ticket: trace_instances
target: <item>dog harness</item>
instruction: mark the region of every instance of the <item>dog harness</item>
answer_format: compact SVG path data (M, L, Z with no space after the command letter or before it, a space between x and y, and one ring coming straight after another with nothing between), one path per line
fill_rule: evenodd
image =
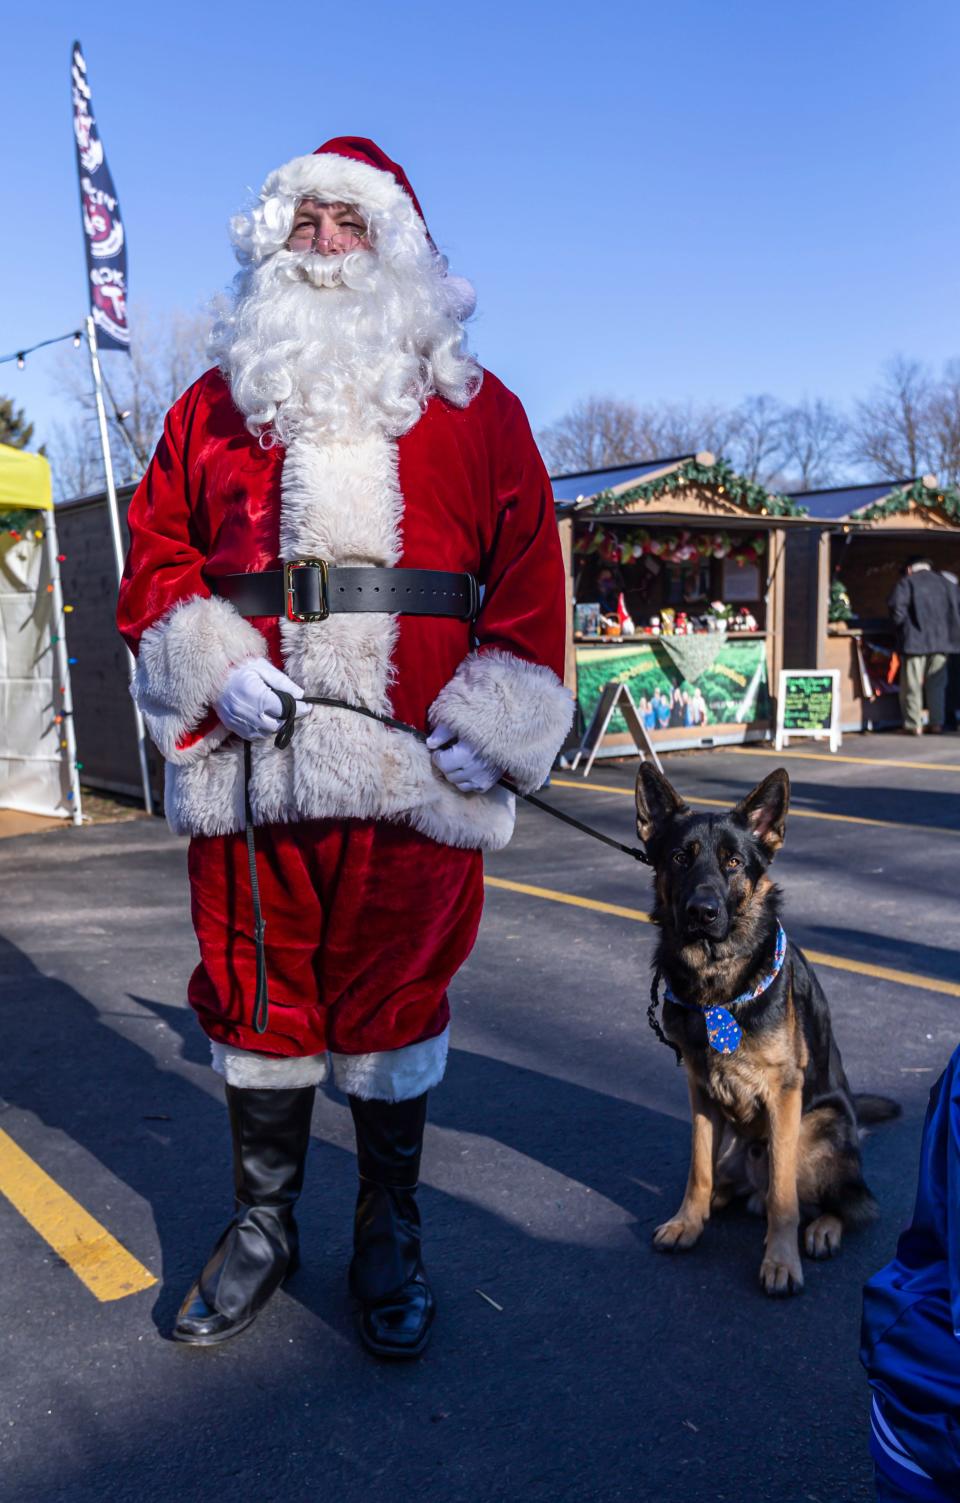
M736 997L726 1006L717 1005L705 1008L700 1005L683 1001L675 995L667 984L664 989L664 999L685 1009L702 1013L706 1026L708 1042L711 1048L720 1054L729 1055L736 1051L742 1041L742 1030L732 1013L731 1009L754 1000L770 987L781 971L785 958L787 941L784 929L778 920L773 964L770 970L762 976L755 986Z

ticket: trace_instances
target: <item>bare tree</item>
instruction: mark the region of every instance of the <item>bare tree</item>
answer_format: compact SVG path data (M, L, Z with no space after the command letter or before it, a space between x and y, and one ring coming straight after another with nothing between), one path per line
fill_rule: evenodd
M835 481L848 443L848 427L844 418L834 406L822 399L807 399L783 411L780 435L780 461L785 474L802 489L809 489L829 485Z
M539 443L548 467L553 473L576 472L631 462L641 456L642 441L639 410L633 402L595 395L581 400L553 425L539 433Z
M782 481L782 453L785 411L783 405L768 393L745 397L733 414L733 429L727 457L737 470L752 480L767 485L776 485Z
M206 315L177 312L161 320L136 307L131 316L132 339L130 353L103 352L101 356L114 470L119 483L138 479L143 474L158 440L165 415L171 405L208 363L204 352L210 323ZM80 475L87 477L91 453L99 451L94 420L95 407L89 372L67 353L62 362L60 384L74 406L73 422L59 425L54 464L58 495L79 493L71 487ZM102 462L96 460L98 484L102 484Z
M864 400L857 403L851 432L850 457L879 475L892 478L918 475L926 470L937 468L936 444L932 443L934 387L926 368L918 361L897 356L887 364L881 384Z
M537 437L549 469L555 474L603 468L638 461L691 455L703 449L725 452L737 426L730 412L718 406L698 406L692 402L648 404L644 406L611 397L592 396L580 401L552 426L542 431Z
M932 467L934 472L943 483L960 484L960 361L954 360L946 365L943 377L934 389L927 414L930 432L930 444L936 456L936 463Z
M93 493L103 488L104 482L102 455L95 422L92 414L74 414L68 422L53 423L47 448L51 469L55 501L59 501Z
M719 406L709 405L699 406L689 401L685 403L652 404L640 410L640 430L643 436L641 452L636 457L651 458L670 458L694 454L702 450L709 450L719 455L727 453L734 439L736 428L735 414Z

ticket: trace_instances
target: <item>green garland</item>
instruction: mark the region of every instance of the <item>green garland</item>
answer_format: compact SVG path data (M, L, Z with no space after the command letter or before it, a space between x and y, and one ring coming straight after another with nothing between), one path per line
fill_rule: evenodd
M30 526L30 516L37 516L37 510L32 508L16 508L16 509L0 511L0 533L8 532L21 536L42 535L42 529Z
M693 483L729 497L730 501L754 513L772 516L797 517L807 515L806 509L787 496L769 492L765 488L734 471L722 458L711 465L703 465L693 458L666 474L645 482L641 482L616 496L608 489L598 493L592 500L589 510L597 514L624 512L637 501L650 502Z
M853 514L857 520L872 521L909 512L913 505L930 510L940 509L949 521L960 525L960 492L953 486L935 489L925 486L921 480L916 480L908 487L893 489L888 496L874 503L863 510Z

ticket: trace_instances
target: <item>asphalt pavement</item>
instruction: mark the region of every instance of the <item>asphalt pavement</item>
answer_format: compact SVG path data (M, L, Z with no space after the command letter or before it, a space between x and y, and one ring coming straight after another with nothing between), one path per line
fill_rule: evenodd
M955 896L960 845L960 738L847 737L839 759L814 746L800 756L724 749L665 758L667 776L705 810L733 802L782 760L793 778L794 806L776 873L784 889L786 930L817 959L852 1087L896 1096L905 1115L867 1140L864 1162L883 1214L830 1264L806 1264L806 1290L791 1302L767 1301L757 1285L763 1225L737 1208L714 1219L696 1250L670 1258L651 1251L652 1229L680 1203L688 1158L687 1102L682 1073L645 1023L654 932L645 920L651 878L642 867L533 810L522 809L512 847L488 861L488 896L480 941L452 990L454 1020L448 1077L432 1098L424 1165L425 1252L440 1306L432 1347L418 1365L382 1366L358 1348L345 1283L356 1176L348 1108L334 1090L318 1096L301 1218L305 1265L247 1333L217 1350L184 1349L167 1339L176 1305L230 1211L229 1140L220 1084L183 995L195 957L186 886L186 845L153 819L0 840L0 1141L3 1359L0 1398L0 1495L6 1503L150 1503L243 1496L274 1500L601 1503L852 1503L873 1498L866 1436L867 1392L857 1358L861 1283L889 1256L912 1205L920 1128L929 1090L960 1036ZM589 781L558 772L545 798L621 839L632 839L633 763L596 763ZM81 1255L68 1242L87 1215L107 1240ZM97 1257L116 1272L97 1287Z

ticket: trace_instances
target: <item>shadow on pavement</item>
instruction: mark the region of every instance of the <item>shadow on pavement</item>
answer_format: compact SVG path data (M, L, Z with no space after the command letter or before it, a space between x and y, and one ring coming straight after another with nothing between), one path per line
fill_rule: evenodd
M58 1429L47 1448L27 1433L4 1469L17 1502L148 1503L253 1490L270 1499L335 1495L344 1503L429 1495L448 1503L489 1500L672 1500L782 1497L783 1478L803 1471L806 1493L829 1503L836 1456L811 1454L811 1437L824 1416L848 1404L861 1279L890 1238L865 1237L838 1268L810 1268L808 1296L786 1307L765 1302L755 1288L763 1229L749 1217L719 1219L698 1249L678 1260L659 1257L648 1248L650 1228L673 1210L686 1170L686 1124L640 1105L475 1053L453 1051L447 1080L432 1098L423 1202L427 1253L441 1309L433 1347L420 1365L384 1368L361 1353L354 1340L345 1286L355 1172L344 1106L320 1096L301 1215L307 1266L242 1339L203 1353L141 1336L143 1303L137 1298L100 1307L72 1277L42 1287L53 1316L33 1325L18 1384L29 1416L55 1392ZM146 1201L153 1209L164 1280L151 1311L157 1330L166 1331L183 1289L228 1212L230 1173L226 1114L218 1101L97 1020L96 1008L72 987L42 975L20 951L0 940L0 995L6 1048L0 1061L0 1089L16 1139L43 1161L44 1134L58 1128ZM189 1059L205 1060L207 1050L190 1013L138 998L181 1035ZM844 1499L868 1498L866 1454L857 1478L847 1466ZM49 1272L38 1255L36 1269L19 1270L33 1299ZM124 1214L89 1206L124 1240ZM764 1395L764 1446L754 1445L760 1390ZM840 1349L845 1359L823 1363L819 1354Z

